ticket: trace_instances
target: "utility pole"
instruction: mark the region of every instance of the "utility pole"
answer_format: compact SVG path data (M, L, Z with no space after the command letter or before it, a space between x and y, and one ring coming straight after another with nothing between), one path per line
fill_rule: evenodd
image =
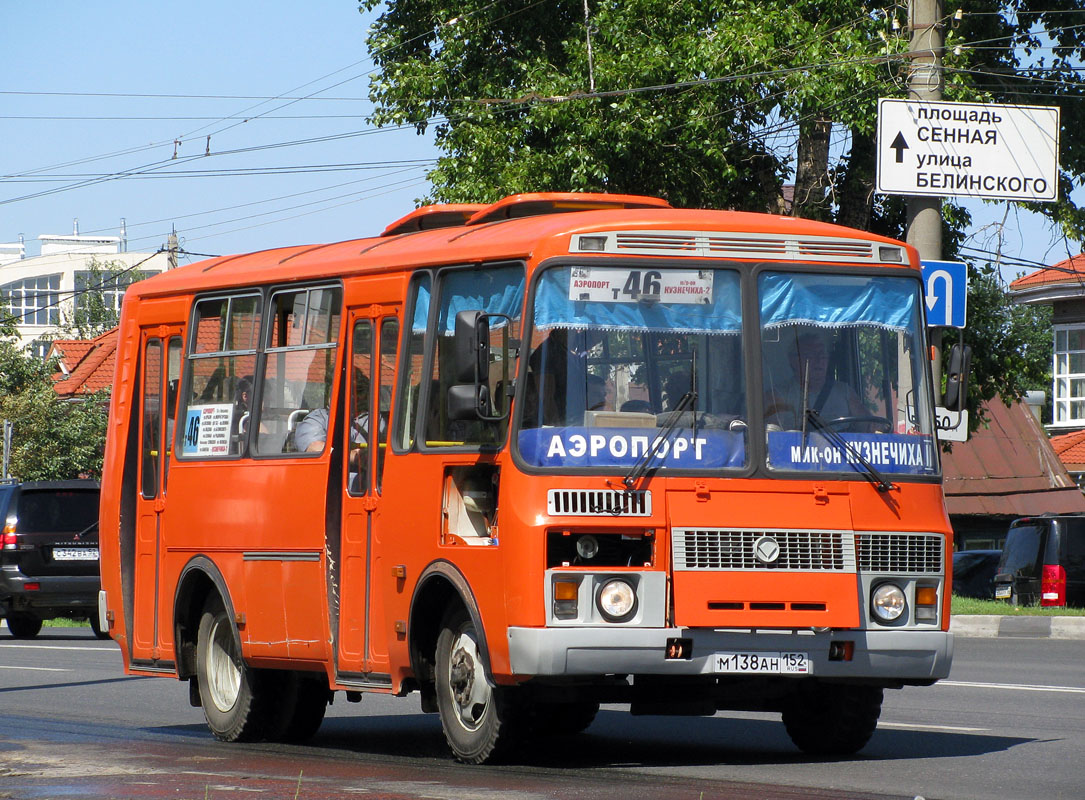
M179 243L175 228L169 234L167 241L167 269L175 269L178 265L177 254L178 256Z
M944 38L942 26L943 12L943 0L909 0L910 49L912 56L908 85L910 100L932 102L941 101L943 84L942 57ZM907 226L906 241L917 248L921 260L942 260L942 219L941 212L942 198L934 196L907 196ZM942 331L936 327L930 331L931 344L935 346L932 367L936 399L940 404L941 358Z

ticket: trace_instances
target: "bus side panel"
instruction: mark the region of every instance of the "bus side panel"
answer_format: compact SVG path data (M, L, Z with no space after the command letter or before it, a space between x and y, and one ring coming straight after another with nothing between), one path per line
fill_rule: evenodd
M195 554L206 555L216 563L227 583L236 614L242 616L239 628L246 655L259 657L317 659L325 657L327 634L326 588L323 575L325 546L324 509L327 465L311 459L210 462L178 462L172 468L164 521L167 557L164 578L167 594L172 596L181 570Z

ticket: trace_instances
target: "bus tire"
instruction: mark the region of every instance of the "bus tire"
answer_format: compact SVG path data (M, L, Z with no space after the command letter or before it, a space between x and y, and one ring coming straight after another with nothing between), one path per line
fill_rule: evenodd
M6 618L6 623L13 638L20 639L30 639L36 637L43 627L43 620L32 615L15 613L9 614Z
M539 736L563 736L574 735L583 731L591 725L599 711L600 703L593 701L538 703L533 707L533 732Z
M108 631L101 628L97 614L92 614L88 619L92 632L97 639L104 640L110 639L111 637Z
M324 673L282 672L280 679L281 692L277 692L280 699L276 710L275 734L272 738L276 741L294 743L301 743L309 740L317 732L323 721L329 701L330 693Z
M478 645L478 634L471 618L461 605L446 612L436 644L436 691L438 708L445 737L456 759L464 763L482 764L508 751L516 739L523 722L524 713L520 701L520 695L514 687L492 687L487 680Z
M208 727L219 740L230 742L259 740L269 729L271 720L267 710L272 699L269 690L274 688L264 674L245 665L238 643L239 639L232 621L222 604L216 600L208 601L201 616L197 639L197 673L201 702Z
M813 755L852 755L864 747L875 731L881 710L883 690L879 687L815 683L801 687L789 700L782 711L783 722L793 743L805 753Z

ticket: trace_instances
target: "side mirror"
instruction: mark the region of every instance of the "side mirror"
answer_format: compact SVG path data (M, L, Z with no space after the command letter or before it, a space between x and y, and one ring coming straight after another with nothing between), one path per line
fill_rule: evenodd
M449 387L447 397L447 411L449 420L462 420L491 419L492 415L489 389L486 385L472 384L456 385Z
M455 319L454 336L454 368L457 384L474 384L487 381L490 357L490 328L488 315L479 310L467 310L458 312Z
M946 384L944 396L944 407L948 410L962 412L966 408L968 379L972 351L970 346L955 343L951 348L946 364Z

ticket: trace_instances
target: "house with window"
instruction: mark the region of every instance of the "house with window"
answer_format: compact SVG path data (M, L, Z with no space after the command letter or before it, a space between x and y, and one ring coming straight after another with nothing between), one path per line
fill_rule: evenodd
M43 358L49 348L49 339L59 333L59 328L80 306L80 299L88 288L98 288L107 305L118 311L125 290L133 281L166 270L169 256L165 252L151 253L127 252L123 236L95 236L79 235L77 227L73 235L43 235L39 237L40 255L27 257L25 242L0 244L0 312L14 317L24 345Z

